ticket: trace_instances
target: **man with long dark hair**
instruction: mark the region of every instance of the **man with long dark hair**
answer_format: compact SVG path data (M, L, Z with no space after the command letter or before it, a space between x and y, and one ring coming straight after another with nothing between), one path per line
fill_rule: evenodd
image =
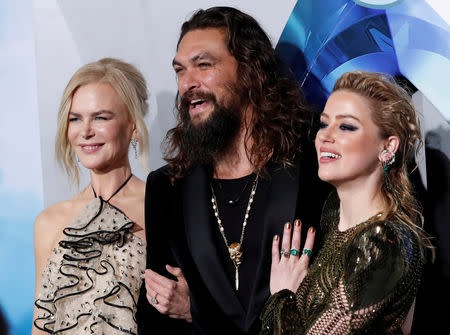
M147 312L139 308L145 319L141 333L166 333L223 334L255 334L259 332L259 314L269 294L270 261L272 236L281 234L285 223L301 218L305 229L318 224L322 202L316 175L316 160L310 139L312 113L308 111L297 83L282 75L281 65L266 34L253 18L235 9L227 7L215 7L205 10L199 10L182 26L173 65L178 81L177 111L178 124L167 133L165 158L168 165L150 174L147 181L146 210L147 251L146 294L148 302L155 308ZM178 303L189 292L190 302ZM173 319L180 318L189 320L192 316L192 323ZM170 310L170 304L179 307Z

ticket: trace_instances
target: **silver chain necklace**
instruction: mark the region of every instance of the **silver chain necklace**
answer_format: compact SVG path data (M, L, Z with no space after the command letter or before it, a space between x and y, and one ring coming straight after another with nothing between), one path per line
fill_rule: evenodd
M242 258L243 254L241 248L249 215L251 209L251 205L257 188L259 175L257 175L253 183L249 199L243 221L241 234L239 242L235 242L229 245L224 231L224 227L222 226L222 222L219 216L219 212L218 208L217 201L214 190L211 183L210 185L212 194L211 200L213 209L219 228L220 232L227 247L230 255L230 259L232 260L235 267L235 283L236 291L240 290L239 289L239 266L242 262Z

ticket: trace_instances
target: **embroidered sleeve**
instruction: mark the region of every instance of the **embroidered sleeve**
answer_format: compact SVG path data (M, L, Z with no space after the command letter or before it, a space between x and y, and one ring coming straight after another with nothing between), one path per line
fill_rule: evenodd
M292 291L285 289L271 296L268 300L264 308L261 316L262 324L261 335L276 334L281 334L288 335L298 334L301 329L300 319L298 317L299 312L296 305L295 295Z
M308 324L306 334L322 334L339 335L359 333L375 333L381 329L386 334L394 334L401 333L401 327L415 296L419 282L420 264L417 244L406 235L399 234L394 228L383 223L379 223L368 227L354 237L347 249L343 263L343 271L336 287L332 290L328 301ZM406 245L415 252L408 257Z

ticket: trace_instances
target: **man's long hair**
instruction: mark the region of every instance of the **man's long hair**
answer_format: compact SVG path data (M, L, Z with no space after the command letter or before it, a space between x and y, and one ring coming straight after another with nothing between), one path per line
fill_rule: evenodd
M280 163L286 166L290 166L295 155L300 150L299 145L301 137L306 135L312 115L304 102L303 95L296 81L282 74L282 65L275 52L267 35L256 21L250 16L236 9L228 7L215 7L205 10L199 10L186 22L182 26L177 48L185 35L192 30L214 28L223 29L227 37L228 49L238 62L237 77L238 83L244 93L243 101L253 108L253 117L245 137L246 154L256 171L261 171L270 156L274 163ZM180 111L180 98L178 94L176 99L177 117L177 125L167 133L165 140L165 159L169 165L169 170L172 178L177 179L186 175L196 163L183 147L183 124ZM251 137L251 145L247 148L247 141Z

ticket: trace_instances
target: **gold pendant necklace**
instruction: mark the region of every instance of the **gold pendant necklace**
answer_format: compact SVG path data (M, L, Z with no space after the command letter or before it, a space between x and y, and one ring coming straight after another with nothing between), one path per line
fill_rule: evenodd
M212 194L211 200L213 209L219 228L221 234L228 249L230 257L235 267L235 283L236 291L240 290L239 289L239 266L242 262L242 258L243 254L241 248L243 241L246 226L254 196L257 188L259 175L256 175L255 179L253 183L248 203L244 217L241 234L239 242L235 242L229 245L226 237L224 231L224 227L222 226L222 222L219 216L217 201L214 190L211 183L210 185Z

